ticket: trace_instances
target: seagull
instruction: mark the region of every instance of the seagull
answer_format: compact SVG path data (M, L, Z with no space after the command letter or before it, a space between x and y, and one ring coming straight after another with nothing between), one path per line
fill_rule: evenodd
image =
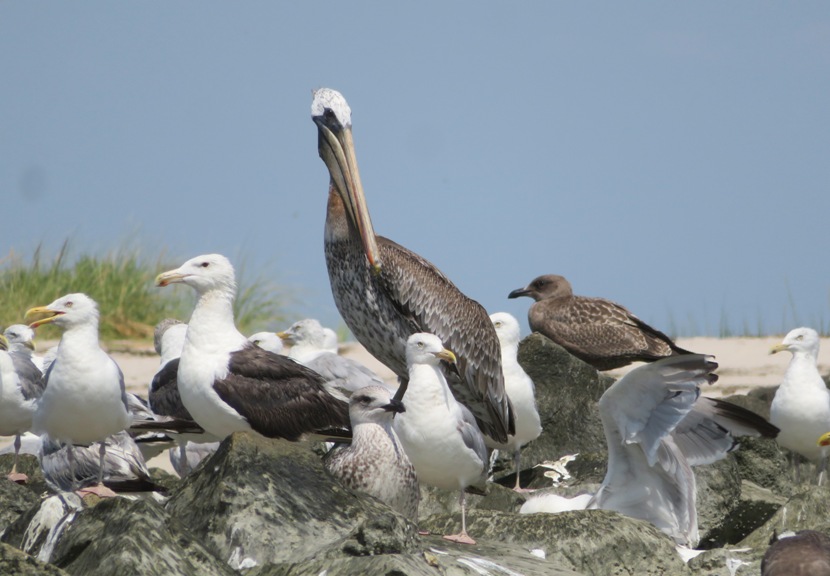
M409 384L406 399L407 410L394 419L393 426L421 482L443 489L459 490L462 515L462 532L443 537L454 542L472 544L476 543L466 532L466 506L465 489L472 485L484 487L488 465L487 451L482 434L469 410L455 399L449 389L441 364L442 360L454 365L456 356L442 345L441 339L432 334L416 333L408 338L406 350Z
M15 324L5 328L4 335L8 339L9 347L9 351L20 353L28 357L41 373L45 373L44 358L35 354L34 334L34 330L27 325L23 324Z
M277 334L279 338L291 346L288 356L321 375L325 381L324 385L331 394L346 401L357 390L370 386L379 386L388 388L381 378L368 368L353 359L340 356L331 350L330 338L321 324L316 319L306 319L295 323L286 330Z
M37 405L33 420L33 429L69 445L69 466L72 471L75 465L73 445L104 441L106 437L126 429L131 423L123 375L117 364L99 345L98 331L99 313L96 302L85 294L75 293L59 298L47 306L32 308L26 312L26 320L35 319L30 325L33 329L50 322L63 330L55 358L47 372L45 389ZM82 489L82 493L89 492L103 496L115 496L114 492L103 485L106 444L101 442L99 450L99 466L96 486Z
M236 281L233 267L227 258L218 254L209 254L190 259L179 268L158 274L156 284L163 287L173 283L183 283L193 288L199 297L189 322L184 347L179 360L177 379L182 403L196 422L208 432L220 438L238 431L252 431L262 436L296 441L315 435L345 434L349 425L347 404L327 394L319 375L284 356L272 353L257 347L238 331L234 324L233 303L236 293Z
M801 530L796 533L782 534L773 542L764 554L761 565L761 576L825 576L830 574L830 537L823 533L813 530Z
M262 331L264 332L258 332L249 336L248 340L257 346L263 349L276 354L284 354L284 347L283 340L274 332Z
M668 336L645 323L622 306L607 299L578 296L574 295L571 285L564 277L556 275L544 275L536 278L527 287L511 291L507 298L527 296L535 300L528 313L528 320L531 330L547 337L575 356L599 370L609 370L622 367L637 361L650 362L666 356L692 353L676 346Z
M608 448L608 469L599 490L590 498L580 497L578 504L571 498L572 507L563 506L564 497L545 497L557 510L586 508L611 510L650 522L683 546L693 547L698 541L695 482L692 466L711 463L720 459L738 446L734 436L745 435L774 437L778 429L755 414L738 406L700 396L700 386L718 379L714 372L718 365L708 356L692 354L668 357L636 368L609 387L599 400L599 410ZM523 513L546 511L543 503L531 499L521 508Z
M327 453L324 463L328 471L351 489L366 493L379 499L412 521L417 522L420 491L416 473L393 428L393 417L406 411L403 402L394 399L387 388L379 386L367 386L355 392L350 398L349 409L353 438L350 445L341 445Z
M541 421L536 404L534 383L519 364L517 358L520 335L520 328L517 319L504 311L490 316L501 346L501 354L505 385L505 389L513 407L515 415L515 434L511 435L507 443L499 444L485 438L488 446L502 450L512 451L516 478L514 491L523 491L520 484L520 471L521 447L539 437L542 431Z
M43 380L40 373L27 356L8 352L9 344L6 335L0 335L0 436L15 435L14 445L15 455L11 472L6 476L10 481L21 483L27 481L28 477L17 470L21 445L21 435L31 429L37 400L43 392Z
M155 415L181 420L194 421L182 402L177 381L179 361L184 345L188 325L176 319L166 318L158 323L154 330L154 347L160 357L159 368L150 384L149 395L150 408ZM187 476L203 457L210 454L218 447L217 438L207 433L197 434L186 433L173 436L178 447L169 449L170 459L175 471L182 477Z
M72 490L74 486L83 485L94 479L99 472L99 464L100 442L95 442L87 446L72 446L74 466L69 466L69 447L51 439L47 435L43 435L39 457L45 480L54 489L60 491ZM111 486L116 485L128 491L136 491L143 487L154 487L142 453L137 444L125 430L105 439L106 453L103 466L104 470L103 481Z
M817 445L816 439L830 429L830 394L817 368L817 364L820 342L818 333L810 328L802 327L790 331L781 343L772 347L769 353L774 354L785 350L792 353L792 358L785 373L781 384L775 394L770 407L770 421L782 430L776 439L779 445L798 454L811 461L819 463L818 475L820 476L825 464L822 460L821 447ZM800 462L794 457L796 480L800 481Z
M430 262L395 242L374 233L359 174L352 135L351 110L344 97L337 91L323 87L313 92L312 118L318 128L318 152L328 169L330 180L324 239L326 260L333 297L341 315L357 339L368 351L397 375L401 383L395 398L401 399L406 391L408 376L405 348L408 337L417 332L432 332L457 354L457 371L448 375L448 382L456 398L471 410L483 432L495 440L505 442L514 429L512 413L504 387L497 337L485 309L478 303L465 295Z

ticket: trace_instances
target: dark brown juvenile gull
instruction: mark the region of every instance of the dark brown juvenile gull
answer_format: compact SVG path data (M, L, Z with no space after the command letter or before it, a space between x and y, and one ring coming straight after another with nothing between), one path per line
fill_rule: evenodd
M823 533L812 530L802 530L792 535L779 537L767 550L763 558L761 566L761 576L830 576L830 537Z
M327 394L319 375L288 358L257 347L238 331L234 323L233 304L236 293L235 271L228 259L217 253L192 258L178 268L158 275L156 282L160 287L179 282L190 286L197 292L198 300L189 322L176 376L182 403L194 420L208 432L220 438L237 431L253 431L263 436L294 441L346 433L349 427L347 404Z
M536 278L526 287L512 291L507 298L527 296L536 300L527 313L530 329L547 337L598 370L611 370L639 361L650 362L669 356L692 353L679 347L665 334L651 327L622 306L606 299L574 295L571 285L564 277L556 275L544 275Z
M414 468L402 447L392 426L395 415L405 411L403 403L392 398L389 390L381 386L369 386L356 391L350 398L349 410L353 437L351 444L335 448L326 455L324 462L330 473L341 480L348 487L374 496L414 522L417 522L420 491Z
M414 333L427 332L437 335L458 357L458 374L448 374L448 382L456 398L471 410L483 433L497 441L506 442L509 434L514 432L513 416L504 387L498 338L485 310L480 304L466 296L432 264L417 254L390 240L374 233L360 178L352 136L351 110L343 96L335 90L324 88L314 91L312 117L318 129L318 152L329 170L330 180L325 233L325 254L333 296L339 312L359 342L399 377L402 383L396 397L403 397L408 380L405 349L407 338Z

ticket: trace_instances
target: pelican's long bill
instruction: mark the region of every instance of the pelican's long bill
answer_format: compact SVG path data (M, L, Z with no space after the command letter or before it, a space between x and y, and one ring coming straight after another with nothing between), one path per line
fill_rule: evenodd
M332 183L339 194L348 213L349 218L360 234L365 253L371 267L376 271L381 267L380 257L374 231L366 202L358 167L352 134L350 111L348 107L335 110L330 106L335 102L346 101L335 91L323 88L315 92L312 107L312 118L318 128L318 152L328 169Z

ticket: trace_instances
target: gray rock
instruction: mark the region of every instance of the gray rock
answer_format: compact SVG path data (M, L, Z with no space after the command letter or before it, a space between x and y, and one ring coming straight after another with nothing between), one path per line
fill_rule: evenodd
M729 546L736 546L751 533L766 523L785 503L787 499L765 488L760 487L748 481L742 481L741 487L740 501L721 522L713 526L701 539L700 548L709 548Z
M2 541L12 545L44 562L49 562L56 543L62 532L83 509L83 503L77 494L64 492L44 499L38 502L18 518L3 534Z
M310 558L416 552L417 527L376 499L348 490L326 472L319 457L303 444L260 438L252 434L240 433L227 438L208 462L189 477L173 495L167 505L168 511L215 551L216 555L235 568L274 563L296 563Z
M480 543L474 546L453 544L436 536L422 537L423 551L419 553L341 558L325 562L315 559L296 564L269 565L249 573L245 576L317 576L324 573L328 576L386 575L393 576L433 576L444 574L463 576L479 576L483 574L521 574L525 576L576 576L580 574L562 566L556 562L534 556L527 548L517 545L494 542Z
M753 549L737 548L721 548L709 550L690 560L688 565L693 574L704 576L725 576L731 574L730 569L735 570L736 576L754 576L760 574L760 557Z
M23 576L69 576L66 572L54 566L40 562L21 551L5 543L0 543L0 574L6 575Z
M781 533L788 530L795 531L810 529L830 534L830 517L827 512L830 508L830 490L825 486L811 486L792 497L778 509L776 513L761 527L753 532L739 543L741 545L761 550L761 555L765 551L774 532Z
M130 500L123 498L113 498L101 501L93 507L84 509L60 535L51 556L51 563L66 570L70 574L89 576L103 576L115 574L140 574L144 576L230 576L234 571L217 559L177 521L169 516L159 504L149 499Z
M36 456L29 454L21 454L19 458L18 467L18 471L27 475L29 479L26 483L21 485L29 490L38 496L47 491L48 487L42 473L39 462ZM9 454L0 454L0 479L5 480L5 475L10 472L13 465L14 457L13 453Z
M628 518L617 513L603 510L589 510L568 512L557 514L537 514L517 515L485 510L472 510L467 514L467 527L469 534L479 542L501 542L515 544L527 549L542 549L549 561L582 574L609 576L620 574L657 575L687 575L691 573L675 550L674 542L648 522ZM421 527L440 534L456 532L460 523L460 515L451 517L434 516L423 522Z
M696 483L696 507L698 514L698 524L700 536L699 548L709 549L720 546L724 543L718 539L720 532L714 531L715 527L721 526L733 513L740 501L741 493L741 481L737 464L732 456L709 465L693 467Z
M0 534L18 518L38 502L39 498L32 490L24 485L19 485L8 480L4 477L0 477Z

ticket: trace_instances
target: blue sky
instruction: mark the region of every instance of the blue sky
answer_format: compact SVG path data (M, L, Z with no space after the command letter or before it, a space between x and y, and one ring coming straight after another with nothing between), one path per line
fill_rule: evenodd
M578 294L607 297L625 305L649 323L670 332L717 334L724 322L734 331L782 332L802 323L830 329L830 8L826 2L415 2L21 2L0 2L0 160L5 252L29 254L39 243L54 251L69 236L78 251L101 251L135 238L150 255L163 250L175 262L206 252L221 252L293 290L293 317L315 316L331 326L340 323L329 290L322 248L328 174L316 151L316 129L310 118L311 90L325 85L342 91L352 107L358 160L376 230L428 258L489 311L507 310L520 318L525 332L529 299L506 300L506 294L545 272L568 276Z

